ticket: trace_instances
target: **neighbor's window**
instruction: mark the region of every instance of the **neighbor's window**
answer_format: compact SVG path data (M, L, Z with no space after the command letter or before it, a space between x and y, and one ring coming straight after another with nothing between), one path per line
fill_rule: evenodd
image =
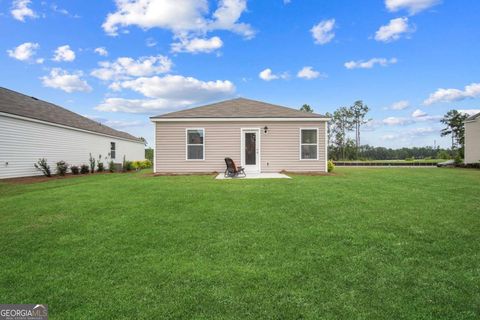
M116 144L115 142L111 142L111 144L110 155L111 159L115 159L116 155Z
M204 160L204 129L187 129L187 160Z
M301 129L301 142L300 146L301 160L318 160L318 133L317 129Z

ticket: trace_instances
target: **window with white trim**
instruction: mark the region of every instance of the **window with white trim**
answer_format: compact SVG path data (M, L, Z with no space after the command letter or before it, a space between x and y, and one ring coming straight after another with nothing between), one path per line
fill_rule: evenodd
M204 140L204 128L200 129L188 129L186 130L187 156L187 160L204 160L204 147L205 149Z
M300 160L318 160L318 129L301 129L300 146Z

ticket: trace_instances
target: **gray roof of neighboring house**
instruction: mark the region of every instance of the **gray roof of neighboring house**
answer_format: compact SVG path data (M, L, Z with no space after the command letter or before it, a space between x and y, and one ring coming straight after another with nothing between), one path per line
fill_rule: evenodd
M0 87L0 112L11 114L61 125L94 132L130 140L141 141L140 139L124 132L116 130L61 107L45 101L16 92L6 88Z
M480 113L476 113L478 114L475 114L466 119L465 121L472 121L478 119L476 118L480 118Z
M178 111L152 117L150 118L155 119L196 118L313 118L328 118L323 115L305 112L282 106L267 103L259 101L242 98L238 98L236 99L228 100L194 108Z

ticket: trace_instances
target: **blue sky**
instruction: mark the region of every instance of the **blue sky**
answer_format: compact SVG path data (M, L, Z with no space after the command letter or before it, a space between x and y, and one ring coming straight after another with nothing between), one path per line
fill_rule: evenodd
M377 146L397 147L434 145L449 146L449 138L440 138L440 117L448 110L454 108L471 112L480 111L480 0L367 0L363 1L291 0L248 1L242 0L140 0L96 1L93 9L90 1L56 1L0 0L0 85L27 94L55 103L124 131L143 137L152 143L153 131L149 116L215 101L241 96L297 108L307 102L319 113L331 112L341 106L347 106L361 98L371 109L370 116L372 120L363 131L362 142Z

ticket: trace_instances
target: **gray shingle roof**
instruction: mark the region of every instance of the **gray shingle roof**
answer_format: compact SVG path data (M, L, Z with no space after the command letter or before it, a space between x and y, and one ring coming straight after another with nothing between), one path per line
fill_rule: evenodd
M480 117L480 113L476 113L478 114L475 114L466 119L465 121L471 121L476 119Z
M238 98L236 99L228 100L194 108L179 111L151 117L152 119L199 118L327 118L320 114L304 112L294 109L286 107L248 99L242 98Z
M127 133L113 129L61 107L45 101L16 92L6 88L0 87L0 112L11 114L43 121L94 132L136 141L141 141L141 140Z

